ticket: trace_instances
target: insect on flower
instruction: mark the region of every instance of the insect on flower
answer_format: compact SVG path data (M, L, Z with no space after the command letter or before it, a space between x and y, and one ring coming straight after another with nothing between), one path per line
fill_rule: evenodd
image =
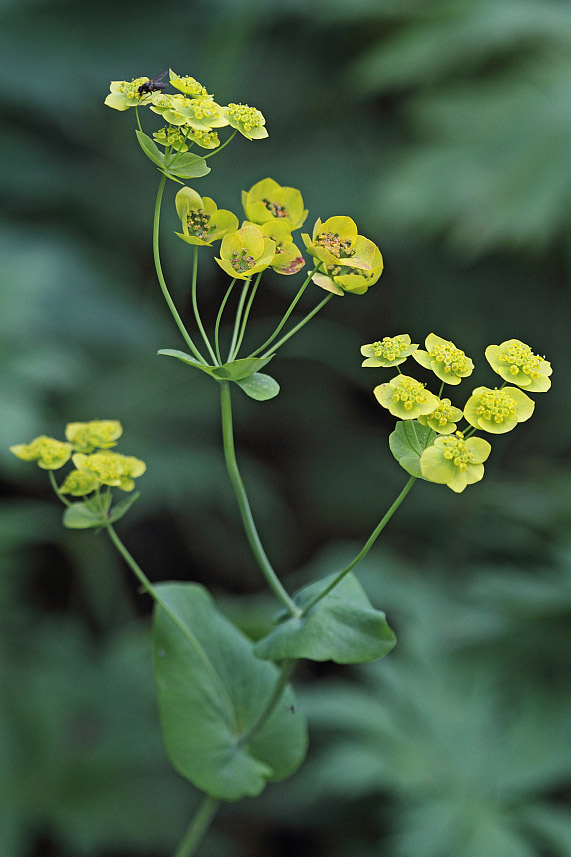
M167 70L162 73L152 78L138 87L139 94L149 94L155 91L162 91L169 85L161 80L167 75Z

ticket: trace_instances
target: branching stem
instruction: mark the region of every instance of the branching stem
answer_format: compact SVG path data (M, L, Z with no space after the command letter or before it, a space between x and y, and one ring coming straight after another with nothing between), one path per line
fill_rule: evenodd
M205 365L206 361L194 344L178 312L169 292L163 272L160 259L159 242L159 231L160 215L162 199L166 182L166 176L162 175L157 194L154 213L153 228L153 254L157 276L164 298L183 337L186 343L198 361Z

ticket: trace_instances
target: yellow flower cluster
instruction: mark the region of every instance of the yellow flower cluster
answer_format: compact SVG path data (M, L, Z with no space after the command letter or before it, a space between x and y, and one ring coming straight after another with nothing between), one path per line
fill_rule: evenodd
M261 139L268 136L263 115L258 109L244 104L231 103L222 107L199 81L190 76L179 76L170 69L169 84L179 92L169 93L164 91L168 84L162 81L166 73L157 78L140 77L129 81L111 81L109 94L104 101L106 105L118 111L124 111L132 107L149 107L151 111L160 115L168 124L153 135L157 143L171 147L182 153L188 150L188 141L207 149L217 148L220 144L218 136L212 129L229 126L235 129L248 139Z
M531 417L536 405L525 392L544 392L550 388L551 365L547 360L534 354L529 346L516 339L507 340L498 346L492 344L486 348L485 355L492 368L505 380L502 387L493 389L481 386L474 389L463 409L455 407L448 398L440 398L445 384L457 385L474 370L474 362L452 342L430 333L425 342L426 350L420 350L406 333L386 338L361 347L365 367L398 367L410 355L423 367L432 371L442 381L438 397L427 391L424 384L400 372L388 382L375 387L374 394L379 403L402 421L413 421L413 432L396 429L390 445L394 455L404 468L413 475L437 483L445 484L456 492L481 479L484 473L483 463L492 449L488 442L471 436L476 429L495 434L505 433ZM457 423L463 417L468 424L469 436L457 430ZM506 387L506 382L516 385Z
M68 475L59 489L59 493L75 496L84 496L98 490L103 486L117 487L124 491L132 491L135 486L134 479L143 474L147 468L144 462L132 456L126 456L111 450L124 431L118 420L96 420L87 422L74 422L67 425L65 431L66 442L42 435L28 443L10 446L11 452L19 458L26 461L36 461L40 468L53 471L61 468L71 459L75 468Z

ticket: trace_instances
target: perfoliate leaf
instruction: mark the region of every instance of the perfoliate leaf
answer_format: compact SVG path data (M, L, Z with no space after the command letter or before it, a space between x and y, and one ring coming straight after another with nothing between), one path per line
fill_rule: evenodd
M273 660L304 658L319 661L332 660L338 663L359 663L373 661L386 655L395 645L397 639L385 620L385 614L373 607L356 577L351 572L301 619L281 614L281 621L273 631L255 645L254 652L259 658ZM336 575L333 574L306 587L295 595L294 600L299 607L304 608L329 586Z
M389 437L389 447L394 457L407 473L417 478L422 478L419 461L421 455L437 435L430 427L421 425L415 420L398 421L395 428Z
M196 786L214 797L230 801L260 794L268 780L280 780L292 774L302 762L307 748L306 720L296 711L293 691L288 687L273 712L250 741L241 747L240 739L257 720L272 695L279 675L278 668L255 658L251 641L217 610L208 592L198 584L163 583L155 587L170 611L155 607L152 637L155 677L159 690L159 708L164 739L169 757L176 770Z

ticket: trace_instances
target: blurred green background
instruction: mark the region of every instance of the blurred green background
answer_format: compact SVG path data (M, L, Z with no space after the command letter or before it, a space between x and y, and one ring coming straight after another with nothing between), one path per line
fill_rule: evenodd
M392 422L370 395L387 374L360 368L359 344L407 330L420 343L431 330L454 341L476 360L475 383L494 383L482 355L485 345L517 336L553 362L555 380L549 396L538 395L534 419L495 441L485 480L458 497L445 488L419 483L358 572L375 605L386 610L400 643L387 660L355 669L303 663L298 671L299 700L310 721L312 743L307 763L291 781L270 786L260 799L223 807L199 857L370 857L567 857L571 856L569 676L571 585L570 377L568 359L571 258L571 3L554 0L252 0L97 2L3 0L0 36L2 216L0 286L0 565L0 855L8 857L165 857L173 853L198 797L167 765L158 729L148 647L148 605L102 536L65 531L44 473L12 457L6 448L44 433L61 438L66 421L119 418L126 429L121 449L148 461L140 500L118 529L151 578L197 580L211 587L221 608L254 637L264 632L274 614L243 534L221 456L217 390L209 379L155 355L158 348L182 347L155 282L149 238L157 175L136 146L133 112L121 114L102 106L110 80L156 74L169 67L202 80L221 103L244 100L265 112L271 137L259 144L237 139L196 188L239 213L239 192L265 176L302 189L310 217L350 214L383 251L387 269L367 296L338 298L271 364L282 394L266 404L234 394L238 453L264 543L290 590L345 564L407 480L386 447ZM171 234L176 224L171 188L165 206L162 261L183 315L189 317L190 249ZM301 281L269 275L256 307L251 340L260 342ZM204 263L201 298L205 320L213 320L226 281L214 264ZM307 312L323 295L310 288L302 305Z

